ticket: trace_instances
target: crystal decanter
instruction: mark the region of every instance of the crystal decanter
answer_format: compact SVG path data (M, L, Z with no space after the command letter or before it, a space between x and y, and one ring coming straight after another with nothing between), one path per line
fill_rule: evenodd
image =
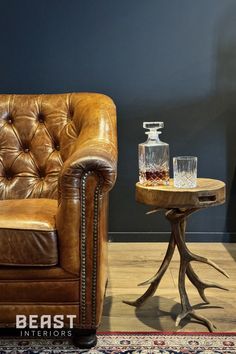
M159 137L161 132L157 130L165 127L163 122L143 122L143 128L149 130L145 133L149 136L146 142L139 144L139 182L147 186L164 185L169 185L169 145L161 141Z

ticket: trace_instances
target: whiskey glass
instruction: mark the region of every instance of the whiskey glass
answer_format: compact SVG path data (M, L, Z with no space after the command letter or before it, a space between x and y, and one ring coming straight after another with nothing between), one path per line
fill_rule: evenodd
M174 182L174 186L177 188L195 188L197 185L197 157L193 156L178 156L173 158L173 166Z

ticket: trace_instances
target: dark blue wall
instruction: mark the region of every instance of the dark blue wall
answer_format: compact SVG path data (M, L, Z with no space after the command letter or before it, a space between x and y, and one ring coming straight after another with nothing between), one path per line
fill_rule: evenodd
M189 231L200 233L192 235L192 239L207 240L233 240L233 234L236 230L236 224L234 211L236 203L236 183L234 179L236 151L236 109L235 105L236 77L236 0L118 0L0 0L0 93L46 93L80 91L93 91L102 92L111 96L117 104L118 112L119 144L119 176L115 190L111 193L110 214L110 227L112 239L126 240L157 239L151 232L159 231L159 239L165 238L161 232L170 230L162 215L145 216L146 207L135 202L134 195L134 184L138 178L137 161L137 144L145 139L141 123L145 120L162 120L166 123L162 139L170 143L171 155L195 155L199 157L199 176L217 178L226 181L228 186L228 203L224 206L202 211L192 216L189 225Z

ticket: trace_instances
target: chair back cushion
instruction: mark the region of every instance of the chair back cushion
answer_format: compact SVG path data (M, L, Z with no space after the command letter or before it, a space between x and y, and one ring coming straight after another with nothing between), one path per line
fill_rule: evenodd
M34 95L0 95L0 199L45 198L49 198L56 199L58 191L58 177L63 161L67 156L70 145L77 139L79 133L78 126L74 121L75 112L80 103L90 94L77 93L72 94Z

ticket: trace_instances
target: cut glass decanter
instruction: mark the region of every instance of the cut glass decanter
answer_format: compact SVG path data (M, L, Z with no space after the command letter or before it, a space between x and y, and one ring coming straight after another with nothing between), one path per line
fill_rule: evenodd
M143 122L143 128L149 130L144 134L148 134L148 138L146 142L139 144L139 183L149 186L162 185L169 185L169 145L161 141L159 135L162 133L158 130L164 127L164 122Z

